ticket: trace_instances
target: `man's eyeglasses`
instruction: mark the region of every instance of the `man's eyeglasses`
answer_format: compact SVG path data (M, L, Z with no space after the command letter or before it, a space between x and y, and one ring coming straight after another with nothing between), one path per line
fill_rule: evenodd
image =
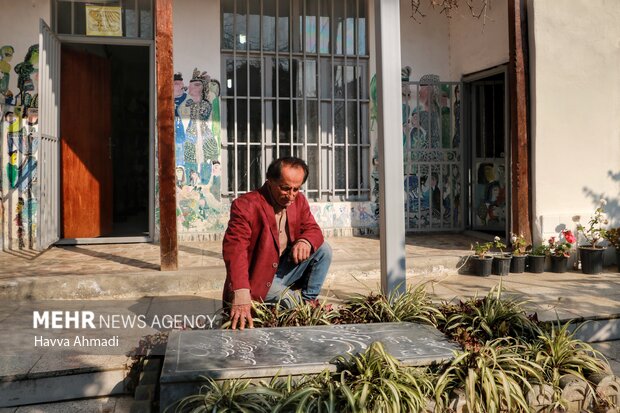
M286 193L290 192L295 193L299 192L300 188L301 187L292 187L285 185L278 185L279 190Z

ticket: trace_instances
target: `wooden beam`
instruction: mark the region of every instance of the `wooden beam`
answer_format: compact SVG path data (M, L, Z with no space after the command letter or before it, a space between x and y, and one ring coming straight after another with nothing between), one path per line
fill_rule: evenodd
M161 271L172 271L178 269L178 250L176 208L175 164L173 86L173 45L172 0L155 0L155 16L156 26L155 35L156 53L157 113L159 196L160 235L160 247Z
M524 235L529 244L532 239L531 210L532 206L530 186L530 145L528 129L529 84L528 67L528 37L526 0L508 0L509 40L510 55L509 70L510 100L510 142L511 148L512 198L511 202L512 210L512 232Z

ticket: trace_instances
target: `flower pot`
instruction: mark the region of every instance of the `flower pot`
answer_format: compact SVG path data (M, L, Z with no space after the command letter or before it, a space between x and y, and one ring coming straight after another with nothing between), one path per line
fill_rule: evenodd
M513 255L512 258L510 265L510 272L513 273L523 273L525 270L526 256L524 255Z
M579 253L581 262L582 272L585 274L598 274L602 273L603 269L603 254L606 248L602 247L601 248L593 247L585 247L581 246L579 249Z
M567 270L568 264L568 258L564 256L558 256L552 255L551 258L551 271L555 273L565 273Z
M544 255L528 255L528 271L532 273L543 273L545 269L545 262L546 256Z
M493 257L492 272L493 274L503 276L508 275L510 268L510 264L513 256L507 255L499 255Z
M485 277L491 275L492 265L492 257L486 257L480 258L476 256L472 257L474 264L474 272L476 275Z

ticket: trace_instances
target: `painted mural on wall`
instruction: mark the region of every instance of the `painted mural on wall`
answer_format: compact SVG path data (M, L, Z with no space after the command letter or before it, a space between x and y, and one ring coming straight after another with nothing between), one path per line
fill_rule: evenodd
M499 162L478 162L475 167L476 174L474 178L476 187L473 192L473 198L475 226L490 229L504 230L506 223L506 189L505 185L506 179L504 162Z
M458 84L441 82L437 75L423 75L418 82L411 81L413 73L411 67L407 66L401 70L402 94L402 132L406 228L410 230L424 230L459 229L463 224L461 205L462 187L462 151L460 134L461 120L460 92ZM379 193L378 148L375 134L371 172L372 200L378 203ZM373 75L370 86L371 92L371 132L375 131L377 114L376 79ZM378 217L378 207L374 212Z
M35 248L38 203L37 153L39 140L37 135L38 121L38 45L31 46L25 53L23 61L12 68L11 64L16 50L10 45L0 46L0 109L2 116L0 131L2 152L0 158L3 166L0 178L0 192L2 196L2 249Z
M177 217L180 231L203 232L224 231L226 220L222 213L221 186L220 93L220 82L195 68L189 78L179 72L174 75L174 93L175 111L174 115L175 139L175 155L176 161L175 170L177 189Z

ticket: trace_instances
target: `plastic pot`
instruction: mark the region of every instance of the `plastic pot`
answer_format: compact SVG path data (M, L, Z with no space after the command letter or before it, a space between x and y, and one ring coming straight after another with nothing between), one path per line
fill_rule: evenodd
M503 276L508 275L510 268L512 256L508 255L499 255L493 257L492 272L493 274Z
M472 257L474 264L474 272L476 275L485 277L491 275L492 265L492 257L486 257L480 258L476 256Z
M594 247L579 247L579 251L581 263L582 271L585 274L599 274L603 272L603 254L606 248L602 247L598 248Z
M512 258L510 265L510 273L523 273L525 270L526 256L524 255L513 255Z
M543 273L545 269L545 260L546 256L544 255L528 255L528 271L532 273Z
M564 273L567 271L568 263L568 258L564 256L551 256L551 271L555 273Z

